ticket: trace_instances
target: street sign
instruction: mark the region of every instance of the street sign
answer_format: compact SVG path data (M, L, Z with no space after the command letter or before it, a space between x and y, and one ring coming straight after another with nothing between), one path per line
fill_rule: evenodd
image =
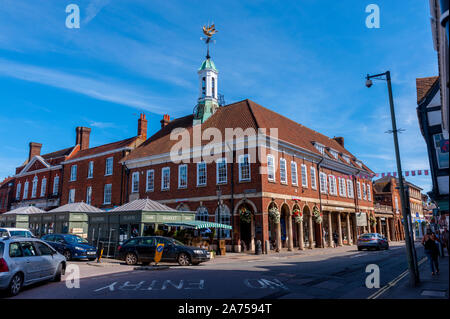
M164 247L164 245L165 244L159 243L156 248L154 260L157 265L160 262L162 255Z
M356 226L367 226L367 218L366 213L362 212L357 212L356 215Z

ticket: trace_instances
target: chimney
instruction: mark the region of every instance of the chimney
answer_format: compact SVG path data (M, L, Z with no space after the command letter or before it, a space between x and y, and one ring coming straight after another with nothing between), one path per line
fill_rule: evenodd
M28 161L32 161L30 160L35 156L39 156L41 151L42 145L42 144L34 142L30 142L29 145L29 156Z
M89 148L89 140L90 136L91 128L85 127L76 127L76 144L80 144L80 150L84 150Z
M161 125L161 128L164 128L170 121L170 116L168 114L164 114L163 117L164 118L160 121Z
M339 143L343 148L344 146L344 138L342 137L334 137L333 139Z
M138 120L138 136L140 136L145 139L147 138L147 121L146 117L144 113L142 113L141 112L140 117Z

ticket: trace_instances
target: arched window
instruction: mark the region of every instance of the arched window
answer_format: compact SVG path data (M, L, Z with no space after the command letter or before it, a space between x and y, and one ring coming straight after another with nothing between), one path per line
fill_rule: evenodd
M217 223L225 224L227 225L231 225L231 216L229 208L225 205L221 205L220 208L220 220L219 217L219 207L216 208L215 213L215 219ZM220 238L222 239L231 238L231 230L225 229L218 229L216 233L220 232Z
M195 219L201 221L208 221L208 216L209 216L207 208L203 206L201 206L197 209Z
M216 78L212 77L212 97L215 98L215 79Z
M37 187L38 179L36 175L33 179L32 184L32 191L31 198L35 198L36 196L37 191Z
M176 209L176 210L181 211L190 211L189 207L185 204L183 203L179 205L178 205Z
M46 192L46 189L47 179L44 177L42 180L41 184L41 188L40 197L44 197Z

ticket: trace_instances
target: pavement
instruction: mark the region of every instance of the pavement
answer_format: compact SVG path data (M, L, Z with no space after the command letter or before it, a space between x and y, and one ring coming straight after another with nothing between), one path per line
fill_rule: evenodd
M440 274L432 276L428 261L423 254L418 256L418 261L421 261L419 268L420 283L415 287L411 287L409 281L409 275L406 275L398 281L398 282L388 289L377 298L382 299L449 299L449 257L445 251L446 257L439 257L439 262Z

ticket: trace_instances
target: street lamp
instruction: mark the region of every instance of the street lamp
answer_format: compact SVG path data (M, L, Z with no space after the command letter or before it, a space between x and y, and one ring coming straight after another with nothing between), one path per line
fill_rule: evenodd
M410 220L410 216L406 200L404 183L403 178L401 165L400 154L398 142L398 132L401 131L397 129L394 107L390 73L389 70L384 73L373 75L366 74L366 85L369 89L373 83L371 79L374 78L387 81L392 125L392 131L394 139L394 143L398 176L399 176L400 197L401 199L402 211L404 223L403 223L405 235L405 240L408 264L410 276L410 283L414 288L419 282L419 274L416 264L415 255L413 251L413 245L414 243L411 239L410 230L408 226Z
M219 185L216 192L218 197L218 223L220 223L221 219L220 220L221 212L221 197L222 193L221 188ZM220 238L221 230L222 229L218 228L217 237L217 249L216 253L217 255L221 255L220 244Z

